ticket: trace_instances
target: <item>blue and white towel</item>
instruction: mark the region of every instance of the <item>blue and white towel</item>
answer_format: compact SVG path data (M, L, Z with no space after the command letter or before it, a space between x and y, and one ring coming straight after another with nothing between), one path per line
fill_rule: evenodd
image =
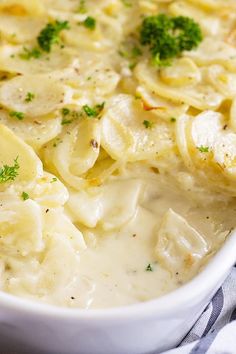
M236 354L236 268L234 267L225 282L215 295L212 300L193 327L177 348L163 353L164 354Z

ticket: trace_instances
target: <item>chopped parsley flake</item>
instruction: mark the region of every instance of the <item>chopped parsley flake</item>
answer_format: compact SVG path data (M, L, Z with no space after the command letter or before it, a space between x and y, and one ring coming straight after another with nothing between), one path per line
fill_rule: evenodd
M61 123L62 125L66 125L71 123L75 120L81 117L82 117L82 113L75 110L70 110L69 108L65 107L61 109L61 111L63 119L62 119Z
M22 199L25 201L29 199L30 198L28 193L27 193L23 191L21 195Z
M66 116L70 114L70 109L66 108L65 106L64 109L63 107L61 111L63 116Z
M104 101L103 103L95 105L94 107L91 107L87 105L85 105L82 107L84 112L85 112L88 117L98 117L101 112L104 109L105 103Z
M73 121L74 120L70 119L63 118L61 122L61 125L67 125L72 123Z
M146 266L146 271L151 272L153 271L153 267L150 265L152 264L148 264L147 268Z
M18 119L19 120L23 120L24 118L24 113L22 112L12 111L8 114L12 117L14 117Z
M29 60L33 58L36 59L40 58L42 54L40 50L37 48L29 49L25 47L23 48L23 52L19 54L19 57L24 60Z
M0 183L4 183L10 181L14 181L15 179L18 175L18 171L20 167L18 161L18 157L16 157L16 159L14 161L14 165L12 166L7 165L3 165L3 167L0 167Z
M31 101L35 98L35 94L31 92L29 92L26 94L25 101L26 102L33 102Z
M209 152L209 147L205 146L200 145L202 146L196 148L200 151L200 152L205 153Z
M57 181L57 178L55 177L53 177L50 183L53 183Z
M70 29L68 21L58 21L58 20L54 22L56 23L48 23L44 29L42 30L37 38L38 43L41 49L46 52L50 52L53 44L59 44L60 40L59 35L62 30L66 30Z
M171 117L170 120L172 123L176 122L176 118L175 117Z
M84 21L83 24L85 27L91 30L95 30L96 26L96 20L92 17L88 16Z
M154 123L147 120L144 120L143 122L143 126L144 125L146 129L151 128L152 128L153 124Z

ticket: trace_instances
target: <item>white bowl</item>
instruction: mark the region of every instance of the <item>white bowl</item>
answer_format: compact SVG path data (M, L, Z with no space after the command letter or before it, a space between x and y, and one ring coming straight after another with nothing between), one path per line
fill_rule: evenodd
M11 343L23 343L25 354L27 346L32 353L51 354L131 354L158 353L171 348L178 344L187 333L229 273L231 266L236 262L236 231L227 240L224 245L199 275L182 287L158 299L126 307L102 310L87 310L59 308L26 300L1 292L0 297L0 329L2 337L10 338Z

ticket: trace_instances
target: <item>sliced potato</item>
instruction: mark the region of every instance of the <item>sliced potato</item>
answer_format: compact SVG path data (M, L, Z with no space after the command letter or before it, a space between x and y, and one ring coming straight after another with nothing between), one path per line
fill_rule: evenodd
M52 145L50 149L48 148L50 152L45 159L52 163L57 172L59 173L63 180L67 182L72 187L80 190L83 185L88 183L81 176L93 167L99 155L100 147L100 134L101 136L100 127L100 122L96 119L90 118L80 119L77 124L71 127L65 132L62 133Z
M160 264L174 275L178 274L178 278L185 281L193 277L199 269L202 259L208 251L208 246L205 238L201 235L181 216L171 209L169 209L163 218L160 226L157 230L157 241L155 249L157 260Z
M12 43L26 43L35 39L40 31L44 26L46 22L45 19L39 18L36 19L31 17L26 16L20 17L22 16L15 16L4 14L0 15L0 29L2 38L3 38Z
M140 84L155 94L178 103L183 102L193 107L201 110L212 109L217 109L223 101L223 95L216 91L212 86L208 84L206 80L204 71L201 71L201 81L187 85L186 85L184 79L183 85L176 87L170 86L163 82L155 67L153 67L147 62L140 62L137 66L135 70L135 74Z
M42 1L38 0L1 0L0 3L0 10L3 10L15 15L23 15L27 14L31 16L37 16L42 15L45 11L45 9L42 3Z
M137 209L137 204L141 189L142 181L133 179L135 180L118 180L110 182L100 187L87 189L86 191L82 191L78 193L71 192L67 206L75 222L83 223L85 226L94 228L99 225L106 230L117 229L129 221L134 215ZM123 194L122 198L119 197Z
M232 195L236 193L235 183L236 177L236 134L231 131L224 128L226 127L224 118L219 112L207 111L200 114L196 117L184 116L177 123L177 132L180 136L177 140L179 150L186 165L189 168L198 176L204 179L210 185L216 189L231 192Z
M217 90L222 94L228 99L231 99L235 97L236 93L236 73L231 73L224 68L223 66L218 65L214 65L209 67L208 73L209 79L211 83L215 88Z
M234 72L236 71L236 48L228 44L224 41L216 38L213 41L211 37L206 37L200 44L197 49L191 51L187 53L188 57L192 58L197 64L203 66L217 64L224 66L225 68Z
M0 86L0 103L4 106L13 111L21 112L27 116L34 117L47 114L59 108L63 105L65 96L65 89L63 85L49 76L43 75L22 75L24 76L19 76L5 82ZM31 100L27 101L28 94L34 95Z
M101 120L102 124L102 138L101 142L102 146L112 158L125 161L136 161L148 159L157 159L163 155L171 151L173 147L171 132L167 125L157 118L157 116L151 112L148 112L143 109L140 101L131 96L121 94L114 97L107 106L107 108Z
M31 147L26 144L23 140L18 137L8 128L0 123L0 162L1 166L8 165L12 166L15 159L18 157L19 169L19 174L16 178L16 181L21 182L27 182L32 181L42 175L43 171L42 167L42 163L35 153Z
M33 121L28 119L19 120L15 118L10 116L6 111L0 110L0 123L5 125L9 127L16 135L22 139L28 144L38 151L44 144L53 139L60 134L62 128L61 121L61 116L58 114L53 114L52 117L35 118Z
M0 48L0 70L6 72L30 75L31 74L51 73L55 71L63 72L66 69L74 66L74 63L77 62L74 54L71 50L63 49L55 47L49 55L43 53L39 58L31 57L29 59L25 59L34 48L30 46L25 47L21 45L2 45Z
M187 58L180 58L175 61L172 66L167 66L169 67L163 68L160 72L160 76L162 81L166 84L172 86L177 86L181 87L187 85L194 85L200 82L201 80L201 73L197 66L196 65L191 59Z
M151 111L159 117L167 121L168 122L172 122L176 120L180 116L184 114L188 110L189 106L183 102L178 103L171 101L173 100L166 99L154 93L147 89L147 87L142 86L138 86L136 90L136 97L141 99L143 103L144 109L147 111Z
M2 203L0 207L0 231L1 235L0 242L1 246L5 247L9 252L18 250L19 254L23 255L25 256L34 252L41 252L44 246L42 230L42 215L41 210L38 204L31 200L27 200L24 202L20 200L18 201L10 202Z

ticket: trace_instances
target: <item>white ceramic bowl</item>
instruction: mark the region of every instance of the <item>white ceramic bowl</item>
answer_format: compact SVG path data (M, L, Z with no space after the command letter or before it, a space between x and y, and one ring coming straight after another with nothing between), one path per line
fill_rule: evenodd
M227 276L231 267L236 262L236 231L227 240L221 249L208 264L204 270L191 281L175 291L155 300L126 307L103 310L86 310L59 308L25 300L0 292L0 332L2 337L10 338L11 342L23 344L25 354L28 347L29 353L64 354L129 354L160 353L175 346L187 333L214 294Z

